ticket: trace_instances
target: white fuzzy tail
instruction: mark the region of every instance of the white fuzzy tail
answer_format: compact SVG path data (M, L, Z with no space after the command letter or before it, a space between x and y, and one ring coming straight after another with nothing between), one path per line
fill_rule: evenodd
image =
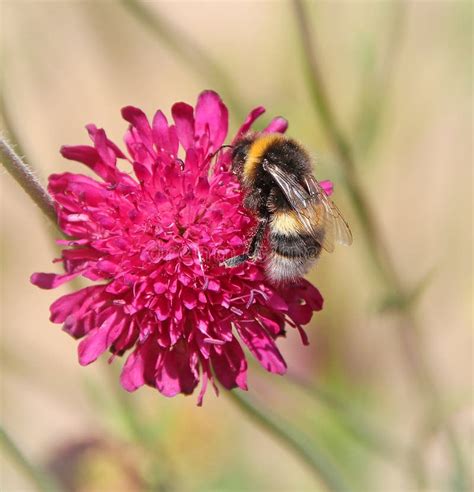
M266 266L266 273L268 278L275 283L283 283L292 282L304 276L308 271L314 262L314 259L302 258L289 258L281 255L273 251L268 256Z

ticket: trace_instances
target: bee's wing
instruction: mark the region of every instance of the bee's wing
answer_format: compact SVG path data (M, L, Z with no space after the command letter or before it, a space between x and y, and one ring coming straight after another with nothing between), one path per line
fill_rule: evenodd
M307 208L310 198L308 191L304 189L302 185L291 175L281 170L277 165L270 163L264 164L264 168L274 179L285 195L285 196L294 210Z
M265 169L269 172L283 192L289 203L298 215L300 221L307 231L310 234L320 243L323 248L330 252L334 251L334 246L335 242L346 244L352 244L352 235L348 226L337 208L328 197L315 178L311 176L305 179L307 190L292 176L284 172L276 165L267 162ZM324 230L324 234L320 233Z
M322 222L324 225L325 233L322 246L329 251L333 251L335 243L350 245L353 240L350 228L337 207L328 196L322 188L314 176L310 175L304 178L306 186L310 195L310 202L323 209L323 218Z

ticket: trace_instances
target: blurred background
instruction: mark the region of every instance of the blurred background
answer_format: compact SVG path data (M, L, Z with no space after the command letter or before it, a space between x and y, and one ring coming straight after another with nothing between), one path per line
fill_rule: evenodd
M469 490L474 438L472 304L472 3L459 1L349 1L295 3L288 1L198 1L158 2L1 0L2 129L14 140L44 183L49 173L84 170L59 156L60 145L88 143L84 125L91 122L105 128L113 141L120 142L127 126L120 116L120 108L131 103L151 115L160 107L168 114L174 101L195 102L198 92L209 87L219 92L231 108L231 135L251 108L261 104L268 109L262 124L278 114L290 120L289 134L303 142L316 158L316 177L335 181L335 200L352 226L354 245L324 256L309 276L325 296L325 307L307 328L311 345L303 348L295 332L279 344L290 370L283 379L251 365L249 395L254 405L294 435L310 454L320 459L354 491ZM87 367L78 366L75 341L48 321L50 304L69 287L41 292L28 282L32 271L51 271L54 229L8 174L2 169L1 425L32 465L48 475L45 490L86 491L151 490L204 491L305 491L331 488L281 442L248 417L227 397L208 393L203 408L196 407L196 396L167 399L146 386L130 396L118 386L119 359L110 372L105 359ZM318 107L307 69L309 48L302 35L306 26L312 34L311 42L330 106L356 164L350 172ZM0 458L0 488L5 491L35 491L35 484L7 451ZM352 200L354 183L362 192L380 230L371 238L363 216ZM384 242L401 287L397 289L393 275L384 275L377 254Z

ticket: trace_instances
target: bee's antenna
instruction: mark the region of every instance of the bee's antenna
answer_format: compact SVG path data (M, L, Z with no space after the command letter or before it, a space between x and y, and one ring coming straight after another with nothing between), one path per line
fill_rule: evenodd
M225 144L220 147L212 154L211 155L211 159L215 157L222 149L227 148L231 148L235 147L233 145Z
M205 161L207 162L212 161L223 149L227 148L231 148L235 147L233 145L225 144L220 147L213 153L209 155L208 160ZM216 160L215 162L214 160L214 166L215 164Z

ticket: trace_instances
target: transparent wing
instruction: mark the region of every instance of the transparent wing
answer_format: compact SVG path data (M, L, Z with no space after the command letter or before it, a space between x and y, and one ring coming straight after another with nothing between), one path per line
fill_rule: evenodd
M352 243L352 235L346 222L337 208L327 195L313 176L309 176L305 178L306 189L292 176L282 171L276 164L266 163L264 169L269 172L285 195L290 205L296 212L300 221L308 233L312 235L323 248L330 252L334 251L334 246L336 242L348 245Z
M268 171L282 190L290 204L295 210L307 208L310 198L308 191L303 188L303 187L294 177L283 171L276 165L271 163L266 163L264 166L264 170Z
M322 245L327 251L334 251L334 244L337 243L348 245L352 244L353 239L350 228L337 207L327 195L314 176L310 175L305 177L305 183L310 195L310 203L322 209L321 215L323 216L322 222L325 232L324 239Z

